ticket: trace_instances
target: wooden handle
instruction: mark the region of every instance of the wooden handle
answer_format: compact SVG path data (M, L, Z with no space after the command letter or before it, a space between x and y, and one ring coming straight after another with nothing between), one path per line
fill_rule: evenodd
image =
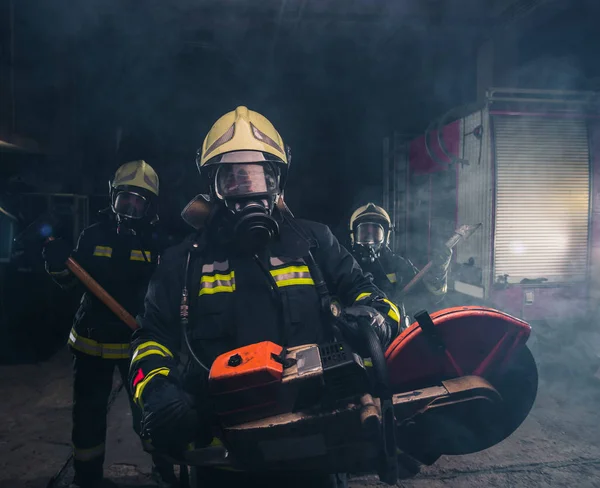
M416 285L429 270L433 265L433 261L430 261L403 289L401 292L402 295L406 294L409 291Z
M114 313L128 326L133 330L140 328L134 317L123 307L96 281L74 260L70 256L65 264L68 268L89 290L92 293Z

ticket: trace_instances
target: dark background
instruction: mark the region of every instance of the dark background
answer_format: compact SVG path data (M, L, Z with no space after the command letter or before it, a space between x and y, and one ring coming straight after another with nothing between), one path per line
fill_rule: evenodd
M14 91L9 83L3 83L3 127L34 140L48 156L43 168L45 177L31 183L38 188L52 179L66 193L105 193L107 180L120 163L135 158L145 158L161 175L163 208L167 217L175 219L179 210L199 190L193 155L216 118L242 103L271 119L293 151L293 167L287 198L295 213L336 226L361 197L379 198L381 175L381 142L392 129L407 134L422 133L429 121L452 107L475 100L478 48L492 32L517 13L496 14L502 2L466 0L444 1L209 1L53 0L12 1L12 23L9 0L3 0L3 39L13 36L2 50L3 66L14 65ZM588 89L598 75L596 2L566 1L545 2L521 21L517 54L512 61L513 79L520 87Z
M354 208L371 200L381 204L382 138L395 130L407 137L422 134L430 121L452 108L477 100L482 84L543 89L593 90L599 88L600 2L595 0L85 0L0 0L0 139L20 145L23 152L0 146L0 203L17 215L25 215L19 192L61 192L100 196L94 205L107 204L107 182L122 162L143 158L158 171L161 181L161 217L175 235L187 231L178 216L182 208L201 189L194 159L206 133L219 116L243 104L269 118L292 149L293 159L286 198L295 215L328 223L343 240L347 219ZM35 287L25 282L4 281L4 289L13 289L18 296L30 296ZM493 62L480 49L486 42L495 44ZM56 291L40 291L45 303L56 303ZM489 63L490 76L481 75ZM28 323L39 319L21 318Z

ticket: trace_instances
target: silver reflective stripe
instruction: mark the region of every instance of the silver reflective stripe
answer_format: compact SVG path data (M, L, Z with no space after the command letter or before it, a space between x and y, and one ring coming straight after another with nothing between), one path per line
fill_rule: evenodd
M211 273L217 271L227 271L229 268L229 264L227 260L223 262L214 262L210 264L204 264L202 268L202 273Z
M304 259L300 258L300 259L295 258L277 257L271 257L270 259L270 263L272 267L282 266L291 263L306 264Z
M68 344L76 350L80 351L88 355L101 357L107 359L129 359L129 344L121 343L100 343L91 339L79 336L74 329L71 329L69 336Z
M298 285L314 285L314 282L309 271L309 269L305 264L300 266L289 266L282 268L271 270L270 272L274 279L278 287Z
M288 272L284 274L279 274L274 276L275 281L284 281L294 279L307 278L311 278L311 276L309 272Z
M71 330L69 337L68 344L75 349L80 351L86 354L94 356L101 356L102 352L100 346L97 342L87 341L81 340L84 338L79 338L74 330Z
M232 271L226 274L217 273L213 275L203 275L201 279L199 295L220 293L225 292L231 292L235 291L235 272Z

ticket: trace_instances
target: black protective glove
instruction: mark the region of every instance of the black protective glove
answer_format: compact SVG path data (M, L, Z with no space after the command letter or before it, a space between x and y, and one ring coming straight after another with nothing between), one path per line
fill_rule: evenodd
M197 414L187 394L179 387L170 381L162 378L156 378L157 385L148 385L149 391L145 391L143 397L143 409L141 431L142 440L149 441L155 450L172 453L179 453L185 449L187 445L195 439L197 427Z
M391 326L383 315L374 308L366 305L356 305L345 309L342 311L342 319L345 325L345 329L343 333L352 346L356 348L361 354L369 351L360 351L363 340L359 331L359 323L368 324L375 332L379 340L384 351L389 345L392 339L393 332Z
M446 272L449 266L453 253L453 251L444 245L433 248L432 257L433 266L437 272L442 274Z
M66 260L70 257L72 250L69 244L63 238L57 238L46 243L42 250L42 256L46 264L46 269L51 272L59 272L66 269Z

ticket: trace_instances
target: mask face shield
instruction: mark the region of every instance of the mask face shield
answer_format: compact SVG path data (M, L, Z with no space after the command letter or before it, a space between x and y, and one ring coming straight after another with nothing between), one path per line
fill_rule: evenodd
M355 234L355 240L357 244L365 246L371 246L379 249L384 244L385 233L382 225L376 223L366 222L358 225Z
M215 174L215 193L218 198L225 201L270 196L276 194L279 186L279 179L275 169L267 163L231 163L220 165Z
M134 192L128 191L122 191L116 194L113 206L115 212L118 216L130 219L139 220L146 216L147 211L149 204L148 200L143 196Z
M213 188L216 199L222 201L230 213L229 225L238 244L246 244L249 249L255 250L265 245L279 231L278 224L272 216L276 201L280 191L280 170L271 162L266 160L262 152L250 151L239 151L226 154L222 157L213 173Z
M354 239L357 250L361 253L361 258L365 261L373 261L378 257L379 253L384 245L385 239L385 230L381 224L370 222L365 222L357 225L354 235Z

